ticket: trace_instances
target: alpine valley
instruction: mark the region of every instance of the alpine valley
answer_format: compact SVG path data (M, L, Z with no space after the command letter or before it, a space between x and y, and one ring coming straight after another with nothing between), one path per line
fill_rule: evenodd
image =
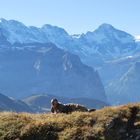
M140 43L139 39L126 32L116 29L112 25L104 23L95 30L86 32L88 33L77 35L70 35L62 28L50 25L45 25L41 27L27 26L20 22L13 20L0 19L0 92L8 96L16 98L24 98L33 94L47 93L58 96L61 96L65 98L86 98L96 100L102 102L108 102L112 104L122 104L130 102L136 102L140 100L140 59Z

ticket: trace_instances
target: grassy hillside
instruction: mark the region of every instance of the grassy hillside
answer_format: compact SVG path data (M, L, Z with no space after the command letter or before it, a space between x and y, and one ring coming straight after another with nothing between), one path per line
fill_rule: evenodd
M23 113L19 114L17 113L1 112L0 115L0 140L58 140L56 139L65 140L139 140L140 138L140 104L130 104L132 105L128 105L116 107L109 107L90 113L75 112L71 114L68 115L64 114L31 114Z

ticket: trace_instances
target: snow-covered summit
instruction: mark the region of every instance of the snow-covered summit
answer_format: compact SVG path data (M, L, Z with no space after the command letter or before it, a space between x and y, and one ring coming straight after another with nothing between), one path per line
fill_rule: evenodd
M53 26L49 24L44 24L46 25L43 25L41 29L44 31L45 31L49 33L53 33L51 34L56 33L61 33L67 35L69 34L62 28L55 26Z
M66 45L67 47L67 43L72 41L72 37L62 28L55 26L50 25L48 24L44 24L46 25L42 26L41 30L43 34L44 34L46 38L48 38L49 41L55 44L59 47L61 48L65 48Z
M59 27L46 24L39 28L32 26L28 27L26 26L22 23L15 20L10 20L0 19L0 28L3 29L3 33L9 42L13 43L18 42L22 43L39 42L47 43L48 42L52 42L59 46L63 47L71 42L76 41L76 46L78 41L80 42L77 44L81 44L81 40L83 43L83 40L89 44L93 44L91 45L94 46L94 44L103 44L110 43L112 44L117 42L124 43L130 43L134 41L135 40L134 37L127 33L119 30L115 29L112 25L105 23L99 26L95 31L91 32L90 31L85 34L77 35L69 35L64 29Z
M16 42L25 43L25 42L27 43L36 41L34 36L32 34L30 28L26 26L22 23L15 20L9 20L1 19L0 26L1 30L2 28L3 34L7 39L11 44L12 42L12 44Z
M135 40L136 42L140 42L140 35L136 36L135 35Z
M93 61L101 59L106 60L106 58L109 59L115 58L123 56L129 56L134 52L138 38L137 39L131 35L123 31L117 29L111 25L106 23L103 24L99 26L96 30L81 34L77 35L70 35L62 28L55 26L54 26L47 24L44 25L40 28L32 26L27 26L22 23L15 20L10 20L0 19L0 34L2 39L8 41L12 44L17 43L35 43L33 42L42 43L46 43L51 42L55 44L58 47L76 54L81 57L82 60L86 63L92 63L93 65ZM137 50L139 50L138 47Z
M115 29L112 25L107 23L105 23L101 24L98 28L98 30L102 30L103 31L107 30L107 31Z
M82 35L82 39L83 38L87 40L87 42L91 42L100 43L98 44L106 43L110 42L111 44L114 43L118 42L123 43L129 43L134 41L134 37L131 35L125 32L114 28L112 25L104 23L105 24L100 25L95 31L91 32L87 32L87 33Z
M72 37L62 28L55 26L54 26L47 24L44 25L40 28L39 28L32 26L26 26L22 23L14 20L9 20L1 19L0 25L0 29L2 29L2 32L3 34L11 44L18 42L21 43L30 43L34 42L45 43L51 42L55 44L59 47L63 48L64 44L65 45L67 46L67 42L72 40Z

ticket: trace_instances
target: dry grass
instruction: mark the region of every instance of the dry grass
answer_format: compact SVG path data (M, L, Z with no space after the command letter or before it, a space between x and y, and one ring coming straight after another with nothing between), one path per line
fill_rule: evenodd
M140 104L132 104L123 106L115 107L108 107L91 113L75 112L73 113L68 115L64 114L37 114L19 113L21 114L16 113L2 112L0 114L0 140L58 140L56 139L65 140L115 140L119 139L116 135L116 131L122 127L123 127L128 124L127 123L131 116L131 112L132 108L137 108L138 110L137 117L135 121L136 128L140 126L140 114L139 112L140 108ZM118 118L120 124L116 125L113 129L108 129L109 124L116 118Z

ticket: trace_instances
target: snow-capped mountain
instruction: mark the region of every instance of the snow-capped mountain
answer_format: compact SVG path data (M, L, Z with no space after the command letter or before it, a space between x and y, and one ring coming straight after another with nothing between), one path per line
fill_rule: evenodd
M89 31L84 34L79 34L69 35L64 29L59 27L46 24L41 27L27 26L20 22L14 20L10 20L0 19L0 51L3 51L3 49L8 49L12 47L13 51L16 47L16 49L21 50L31 49L35 46L26 44L41 43L47 43L51 42L57 46L57 47L74 54L78 55L83 63L87 65L97 69L105 86L109 87L108 86L112 81L117 80L129 69L131 64L134 64L132 57L139 56L140 52L140 40L139 36L135 37L126 32L117 29L111 25L106 23L101 25L94 31ZM40 66L41 62L37 61L35 65L36 70L40 71ZM43 47L40 51L44 53L48 52L48 48ZM130 59L133 61L129 64Z
M9 20L1 19L0 22L1 35L2 33L4 37L5 36L7 40L8 41L13 44L13 43L20 42L18 43L23 43L36 42L36 41L38 42L40 38L40 34L37 39L37 35L38 29L35 36L31 31L30 28L25 26L23 23L13 20ZM33 30L32 30L33 32L35 31Z
M79 48L80 48L75 39L73 39L73 37L67 33L64 29L59 27L46 24L44 25L40 28L32 26L26 26L22 23L18 21L14 20L10 20L0 19L0 32L7 40L8 41L12 44L17 43L31 43L35 42L42 43L47 43L51 42L55 44L58 47L62 49L67 50L71 52L78 52Z
M68 33L63 29L56 26L48 25L47 24L39 28L32 26L26 27L23 23L13 20L9 20L1 19L0 21L0 25L1 33L6 37L9 42L13 44L18 42L19 43L30 43L34 42L45 43L51 42L54 43L59 46L66 44L66 42L71 41L71 39L72 37L68 35Z
M136 36L135 35L135 40L136 42L140 42L140 35Z
M82 46L83 48L87 48L87 50L85 49L83 50L88 51L85 53L89 55L87 56L91 56L87 59L85 58L83 61L88 64L95 67L100 66L106 62L107 61L111 61L109 60L116 59L122 57L128 56L134 54L135 51L137 47L135 40L133 36L123 31L116 29L111 25L107 24L102 24L99 28L92 32L87 32L86 34L82 34L80 38L79 37L79 42L82 42ZM101 63L95 63L94 65L94 59L99 61ZM88 59L88 63L87 61ZM91 62L92 60L92 64Z
M87 32L86 34L76 35L69 35L64 29L59 27L46 24L40 28L39 28L32 26L28 27L23 24L23 23L13 20L9 20L1 19L0 22L0 31L3 36L11 43L31 43L35 42L44 43L52 42L60 48L66 50L75 54L79 56L83 62L91 66L96 67L101 65L106 61L133 54L137 46L136 44L137 42L133 36L123 31L115 29L112 25L106 24L102 24L99 28L92 32Z
M67 43L68 43L73 41L70 35L63 29L56 26L48 25L44 25L41 29L42 33L44 33L44 34L49 41L55 44L61 48L62 47L68 48L67 47Z
M100 27L93 32L88 32L85 34L81 35L81 38L80 36L79 40L84 43L81 43L88 47L93 48L94 48L93 54L94 53L98 53L99 55L104 57L105 56L109 59L111 58L109 57L116 58L123 54L124 56L126 52L127 53L128 53L135 48L135 41L133 36L125 32L115 29L112 25L106 24L102 24Z

